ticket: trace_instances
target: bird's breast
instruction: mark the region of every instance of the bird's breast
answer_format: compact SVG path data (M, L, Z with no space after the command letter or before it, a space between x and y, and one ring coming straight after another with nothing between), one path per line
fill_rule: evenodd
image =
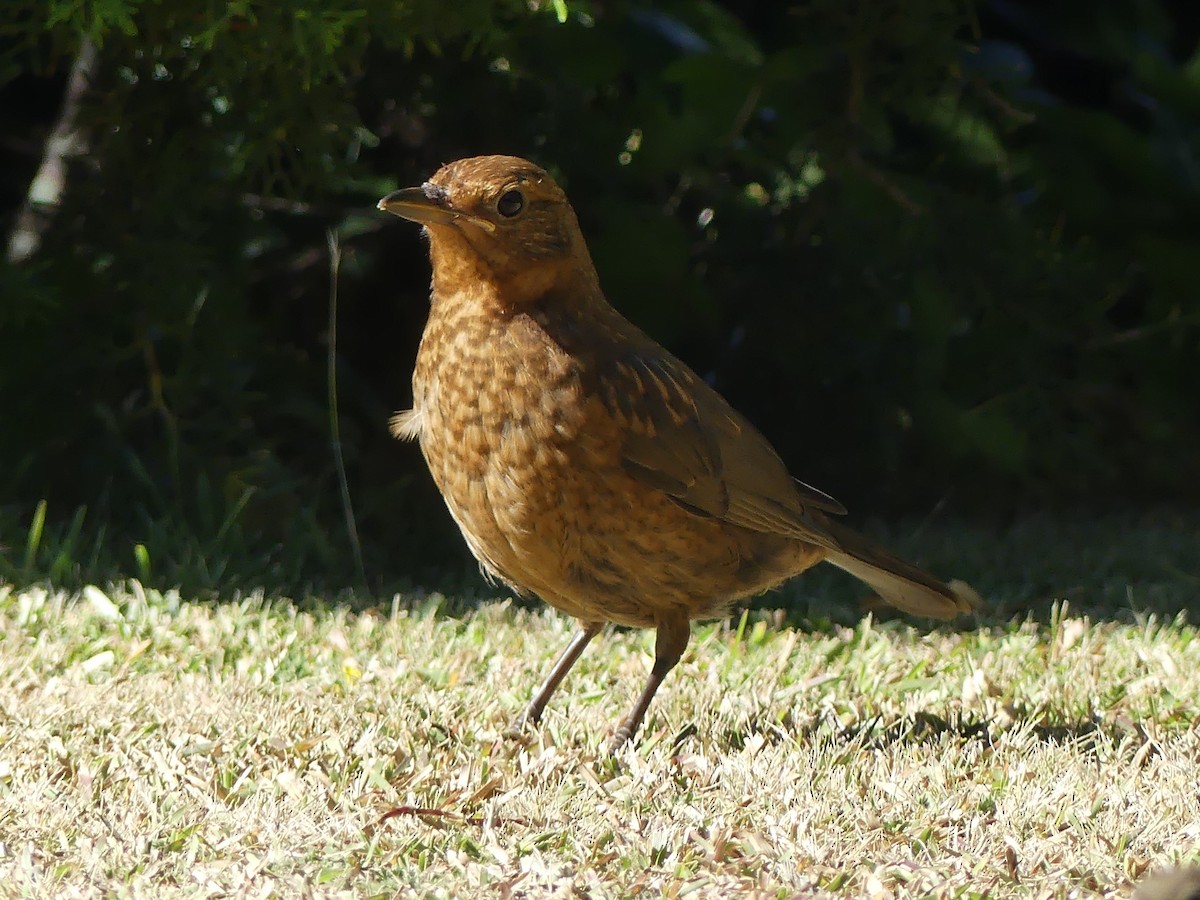
M488 569L516 587L544 594L550 590L545 581L567 564L597 481L619 473L617 448L597 418L604 412L600 403L585 391L580 361L555 344L531 321L460 312L431 317L419 351L413 386L422 421L420 443L432 475L473 552Z
M589 441L581 438L590 417L597 413L584 389L579 360L562 350L530 324L496 316L461 314L431 318L421 345L414 374L414 396L423 414L422 445L462 476L481 477L497 466L505 472L561 467L576 462L572 457L589 449Z

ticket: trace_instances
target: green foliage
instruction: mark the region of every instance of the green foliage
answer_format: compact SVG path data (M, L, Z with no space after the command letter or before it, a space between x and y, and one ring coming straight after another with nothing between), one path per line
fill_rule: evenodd
M386 436L385 416L408 401L407 379L425 309L429 270L417 234L373 214L376 198L458 156L499 151L531 156L551 168L571 193L612 302L695 366L763 427L795 471L860 509L925 509L949 495L962 510L1199 497L1200 462L1194 367L1200 332L1193 249L1200 234L1200 53L1185 21L1162 2L1067 4L813 0L802 5L701 2L458 2L140 3L129 0L26 0L0 8L0 133L0 221L11 227L61 107L66 76L83 40L94 42L99 58L75 128L87 151L71 161L62 198L29 261L0 267L0 498L0 522L27 524L43 499L52 529L93 535L136 568L170 578L173 555L202 583L222 553L283 580L317 569L355 579L330 442L325 370L329 265L325 231L333 229L343 246L337 355L342 451L371 571L462 558L416 452Z

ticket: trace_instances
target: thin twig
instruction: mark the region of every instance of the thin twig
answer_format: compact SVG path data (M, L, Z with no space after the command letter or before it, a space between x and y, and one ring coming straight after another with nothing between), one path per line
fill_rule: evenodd
M337 236L332 229L327 229L326 233L330 264L330 278L327 371L328 402L332 448L337 472L346 527L362 586L366 586L365 566L350 495L340 437L336 364L338 279L340 264L340 247Z
M495 817L467 816L446 810L426 807L402 806L390 809L380 817L379 824L401 816L412 816L422 818L446 819L473 826L481 826L490 821L495 824L508 824L526 827L530 825L529 821L521 817Z
M856 147L847 152L846 158L851 167L859 171L878 187L898 205L914 216L922 215L924 210L921 204L914 200L897 184L882 171L866 161Z

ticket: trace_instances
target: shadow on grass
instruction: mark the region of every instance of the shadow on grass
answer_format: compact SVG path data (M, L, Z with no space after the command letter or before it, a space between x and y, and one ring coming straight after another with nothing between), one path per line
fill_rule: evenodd
M1021 733L1027 740L1049 744L1070 745L1081 752L1095 752L1107 743L1116 746L1131 740L1135 748L1154 743L1152 737L1135 721L1108 723L1093 719L1050 722L1036 711L1018 710L1015 716L1001 728L991 721L971 716L953 716L948 718L932 713L921 712L908 716L884 718L881 714L847 727L825 716L797 719L789 710L778 722L756 717L735 728L726 728L720 734L720 743L734 751L742 750L751 739L757 737L767 744L820 742L854 752L883 749L890 746L940 743L948 735L960 743L977 742L990 747L1001 734ZM696 726L689 724L673 738L675 750L684 749L688 740L698 734Z

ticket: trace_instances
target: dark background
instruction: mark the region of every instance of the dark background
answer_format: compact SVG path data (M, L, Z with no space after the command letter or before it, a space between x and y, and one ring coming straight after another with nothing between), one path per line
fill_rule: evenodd
M199 589L237 582L286 586L349 583L358 578L331 445L326 360L329 342L330 230L340 242L336 358L345 467L370 583L425 582L466 567L466 553L413 447L391 440L385 419L411 400L408 381L427 306L429 270L417 229L373 211L388 190L421 182L446 160L488 152L527 155L551 170L571 195L611 302L692 365L763 429L796 474L843 500L855 516L943 515L1002 527L1034 512L1113 513L1200 501L1200 4L1186 0L687 2L348 2L139 4L110 0L93 4L7 2L0 10L0 229L7 244L69 93L67 80L83 46L95 47L95 63L68 130L83 151L69 158L58 205L36 211L37 251L0 269L0 576L77 580L120 571Z

